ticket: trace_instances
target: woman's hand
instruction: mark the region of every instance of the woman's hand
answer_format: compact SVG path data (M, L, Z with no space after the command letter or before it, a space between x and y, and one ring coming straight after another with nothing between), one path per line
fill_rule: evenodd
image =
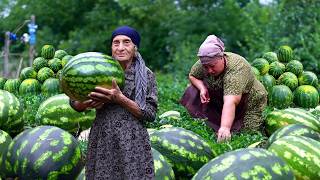
M230 128L226 127L220 127L217 134L217 141L219 142L227 140L230 140L231 136Z
M209 103L210 101L209 93L207 88L205 87L203 87L200 91L200 97L201 103Z
M114 78L112 81L112 87L111 89L107 89L102 87L96 87L95 90L88 95L90 99L97 102L108 103L117 103L119 104L121 99L123 96L123 95Z

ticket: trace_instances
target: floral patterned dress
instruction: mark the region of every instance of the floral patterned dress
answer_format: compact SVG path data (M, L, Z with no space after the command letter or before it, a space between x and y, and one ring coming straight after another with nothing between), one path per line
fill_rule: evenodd
M112 104L106 105L97 111L96 119L92 125L89 137L88 150L86 166L86 178L90 180L106 179L115 180L135 180L154 179L154 167L151 147L147 130L143 123L147 121L152 121L156 118L157 104L157 88L154 75L151 70L147 68L147 76L148 82L146 102L146 106L143 111L143 117L140 119L135 118L129 111L116 104ZM134 61L131 66L125 71L125 86L122 92L125 96L133 100L135 96L135 80Z

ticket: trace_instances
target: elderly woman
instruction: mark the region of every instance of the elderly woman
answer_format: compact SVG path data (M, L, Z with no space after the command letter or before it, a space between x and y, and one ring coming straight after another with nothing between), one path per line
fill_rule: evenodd
M143 123L146 121L152 121L156 118L157 104L157 89L154 75L151 70L146 67L143 59L137 50L140 42L140 36L137 31L127 26L123 26L116 29L112 34L112 57L117 60L125 71L125 86L121 91L114 80L112 89L96 87L94 92L89 93L90 100L82 103L73 101L72 105L77 111L82 111L88 108L97 108L97 112L96 119L93 123L89 137L86 167L86 178L90 180L97 179L110 179L114 180L119 179L137 180L148 179L154 179L154 167L151 147L147 130Z
M213 35L209 35L200 47L197 55L199 59L193 66L189 74L190 85L185 92L181 100L181 104L184 105L191 115L198 118L208 118L207 124L217 132L217 141L229 139L232 131L238 131L242 128L254 130L262 130L263 123L262 112L267 103L267 92L261 83L256 79L254 74L251 70L250 64L241 56L230 52L224 52L224 43L217 37Z

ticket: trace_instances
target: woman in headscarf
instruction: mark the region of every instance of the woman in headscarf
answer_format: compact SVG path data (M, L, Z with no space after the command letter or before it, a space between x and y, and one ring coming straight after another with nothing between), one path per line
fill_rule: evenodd
M181 104L184 105L192 116L198 118L207 118L207 124L217 132L217 140L220 141L230 139L232 132L242 129L249 129L259 131L263 131L263 123L262 112L267 103L267 93L264 87L255 77L250 65L244 58L237 54L229 52L225 52L224 44L219 38L214 35L209 35L200 47L197 55L199 59L193 66L189 74L189 79L191 84L186 90L181 100Z
M138 50L140 42L140 34L134 29L127 26L121 26L113 32L111 38L112 42L111 46L113 58L117 60L125 71L125 86L121 91L114 80L112 89L96 87L94 92L89 93L90 100L83 103L73 101L71 104L76 110L82 111L90 107L97 108L97 112L96 119L92 125L89 137L86 167L86 179L92 180L95 179L110 179L114 180L121 179L135 180L150 179L154 179L154 167L151 147L147 130L144 124L147 121L152 121L156 118L157 104L157 88L154 75L150 69L145 66L145 63Z

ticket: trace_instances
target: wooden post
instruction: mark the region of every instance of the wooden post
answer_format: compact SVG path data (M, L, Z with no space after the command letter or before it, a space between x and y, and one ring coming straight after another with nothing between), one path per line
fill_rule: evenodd
M4 77L8 77L9 75L9 56L10 50L9 52L10 42L10 32L6 32L5 35L4 53L4 64L2 65L4 65L3 69L4 67L3 75Z

